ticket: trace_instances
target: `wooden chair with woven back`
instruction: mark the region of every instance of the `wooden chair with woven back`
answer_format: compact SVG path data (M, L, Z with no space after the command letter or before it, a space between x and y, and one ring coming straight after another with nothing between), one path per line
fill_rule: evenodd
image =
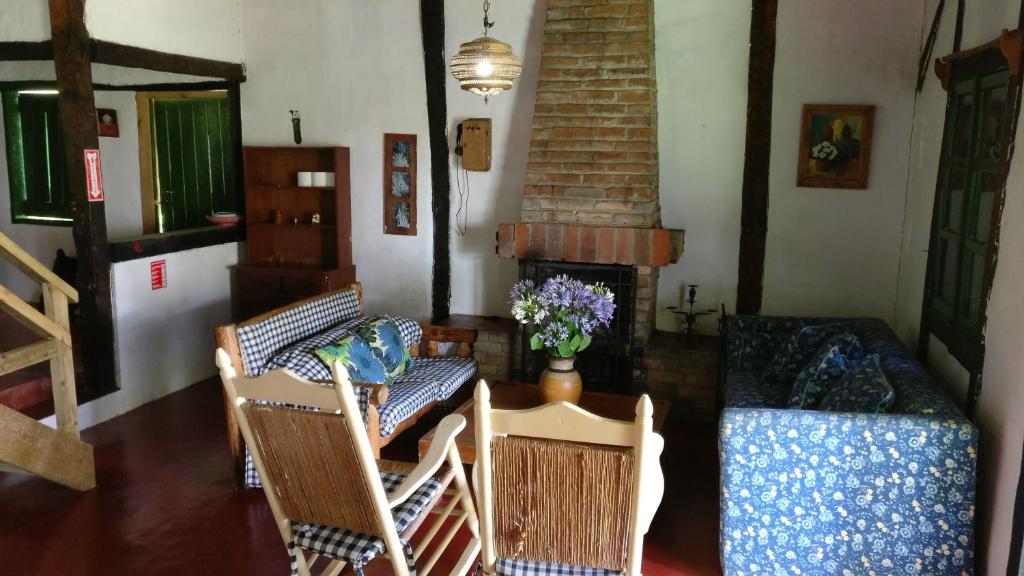
M482 570L487 575L525 576L538 575L617 575L640 576L643 540L663 495L664 482L659 460L664 443L662 437L652 431L653 406L645 394L637 404L634 423L605 419L563 401L525 410L491 409L488 385L480 380L475 391L475 439L477 459L474 470L482 546Z
M334 384L313 383L281 368L253 378L238 376L226 351L218 348L216 358L226 395L237 417L245 441L253 458L272 512L291 559L293 575L308 576L315 565L324 574L338 575L347 562L360 576L364 565L378 556L387 556L396 575L427 575L465 522L471 536L451 575L464 575L476 560L480 545L476 513L454 438L466 426L464 417L450 414L439 423L436 438L419 464L376 460L366 432L365 405L369 394L355 392L344 367L338 362L333 367ZM438 516L414 551L409 539L434 511ZM428 559L420 563L426 548L449 518L454 519ZM435 508L447 496L447 501L438 514Z

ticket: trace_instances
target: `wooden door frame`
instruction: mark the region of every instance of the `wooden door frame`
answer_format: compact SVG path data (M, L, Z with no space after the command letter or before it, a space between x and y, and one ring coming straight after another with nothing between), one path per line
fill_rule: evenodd
M152 100L160 98L191 99L204 99L223 98L231 100L230 89L222 92L213 90L195 91L178 90L174 91L136 91L137 122L138 126L138 143L140 174L140 187L143 228L143 234L154 234L159 233L156 216L157 204L155 200L153 161L153 149L151 128L150 105Z

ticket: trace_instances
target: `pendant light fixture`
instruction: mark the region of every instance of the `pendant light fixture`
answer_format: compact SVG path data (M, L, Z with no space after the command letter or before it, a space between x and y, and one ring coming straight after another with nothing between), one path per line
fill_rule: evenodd
M460 46L459 52L452 59L450 65L451 73L459 82L462 89L484 97L486 103L492 95L511 88L513 81L519 77L522 67L520 58L513 53L510 45L488 36L489 29L495 25L489 18L490 0L483 0L484 20L484 35Z

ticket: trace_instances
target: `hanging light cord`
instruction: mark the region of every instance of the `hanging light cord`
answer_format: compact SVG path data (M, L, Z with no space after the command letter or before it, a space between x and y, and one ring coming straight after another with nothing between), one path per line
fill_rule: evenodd
M491 6L490 0L484 0L483 3L484 18L483 21L484 30L483 35L487 36L490 28L494 26L494 22L489 19L489 14Z

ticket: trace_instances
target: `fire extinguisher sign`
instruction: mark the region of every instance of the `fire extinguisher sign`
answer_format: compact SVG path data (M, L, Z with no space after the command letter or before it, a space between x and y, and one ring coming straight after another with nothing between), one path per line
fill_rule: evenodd
M150 261L151 290L158 290L167 287L167 267L165 259Z
M104 200L103 186L101 169L100 152L98 149L84 149L84 160L86 172L86 181L89 202L99 202Z

